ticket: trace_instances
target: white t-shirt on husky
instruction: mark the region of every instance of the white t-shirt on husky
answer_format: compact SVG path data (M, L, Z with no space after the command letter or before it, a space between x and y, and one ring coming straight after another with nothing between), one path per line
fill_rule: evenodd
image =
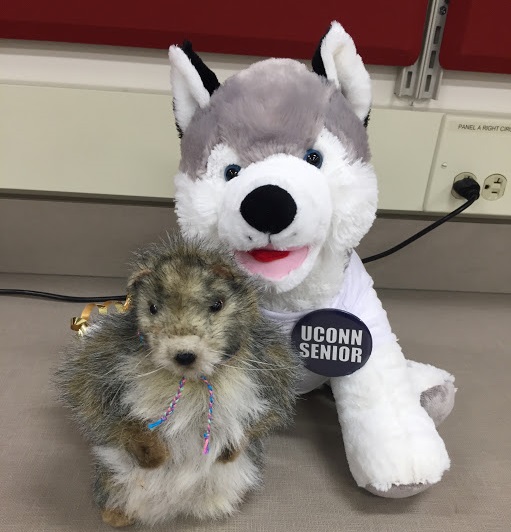
M334 299L330 307L348 312L356 316L365 323L371 333L373 345L373 351L380 345L397 341L392 331L386 313L381 304L373 287L373 281L367 272L359 256L353 252L344 274L344 280L341 290ZM282 328L286 333L290 334L296 322L309 312L316 309L300 312L278 312L262 309L263 314L270 319L280 324ZM299 393L307 393L327 382L329 378L304 369L302 379L298 389Z

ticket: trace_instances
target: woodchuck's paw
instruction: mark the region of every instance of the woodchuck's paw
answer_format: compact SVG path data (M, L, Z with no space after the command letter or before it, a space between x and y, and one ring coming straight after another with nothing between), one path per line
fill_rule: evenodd
M135 520L125 515L120 509L114 508L106 508L101 511L101 515L103 522L113 527L119 528L129 526L134 524Z
M218 462L223 463L228 463L234 461L240 455L241 451L241 449L237 449L225 448L220 455L217 460Z
M126 442L126 449L133 455L140 467L147 468L155 468L161 466L169 457L169 451L155 433L147 433L135 435Z

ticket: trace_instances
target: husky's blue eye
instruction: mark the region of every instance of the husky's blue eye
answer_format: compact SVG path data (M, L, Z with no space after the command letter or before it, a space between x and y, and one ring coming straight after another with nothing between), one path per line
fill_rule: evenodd
M318 168L322 167L323 158L322 153L318 151L313 149L308 149L304 156L304 160L308 163Z
M229 181L238 175L241 170L240 166L235 164L231 164L226 167L224 171L224 176L227 182L228 181Z

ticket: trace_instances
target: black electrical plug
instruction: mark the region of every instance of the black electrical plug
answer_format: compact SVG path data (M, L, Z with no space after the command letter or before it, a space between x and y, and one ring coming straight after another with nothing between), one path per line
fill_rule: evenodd
M452 189L460 196L465 199L474 201L478 199L480 195L480 186L476 180L473 177L467 176L462 179L454 182Z

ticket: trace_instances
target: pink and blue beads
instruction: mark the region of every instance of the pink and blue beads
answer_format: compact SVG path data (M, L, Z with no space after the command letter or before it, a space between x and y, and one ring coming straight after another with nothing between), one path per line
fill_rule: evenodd
M209 382L203 375L201 379L207 386L209 394L208 414L207 419L207 427L203 437L204 437L203 455L209 454L209 444L211 432L211 426L212 422L213 410L214 398L212 385Z
M211 429L213 414L214 395L211 383L203 375L199 378L206 384L209 395L208 406L207 425L206 430L203 435L204 441L203 450L203 454L206 455L209 453L209 447L211 435ZM169 407L161 418L154 422L148 424L148 429L153 430L166 421L173 414L174 410L182 395L184 386L188 380L184 377L180 381L178 390Z
M152 423L148 424L148 427L151 431L157 427L167 420L172 414L178 402L182 395L183 389L186 382L186 378L182 377L180 381L178 390L169 407L164 414L160 419Z

